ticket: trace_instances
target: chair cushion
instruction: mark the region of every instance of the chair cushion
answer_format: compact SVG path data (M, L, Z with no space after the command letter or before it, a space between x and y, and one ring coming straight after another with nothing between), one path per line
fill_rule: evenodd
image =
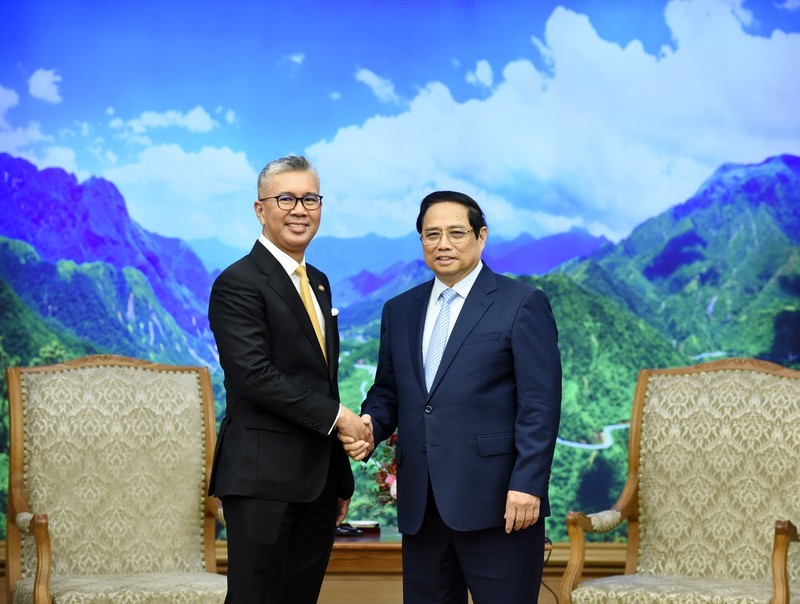
M226 576L205 572L193 573L160 573L112 575L54 576L51 581L51 593L54 604L105 604L112 602L119 604L216 604L224 602L227 589ZM13 604L29 604L33 602L33 580L23 579L16 584L13 596Z
M686 604L770 604L772 593L771 582L746 580L717 580L711 579L634 574L608 577L582 582L572 594L573 604L610 604L622 601L640 604L667 604L672 602ZM792 592L797 593L799 586L792 586Z

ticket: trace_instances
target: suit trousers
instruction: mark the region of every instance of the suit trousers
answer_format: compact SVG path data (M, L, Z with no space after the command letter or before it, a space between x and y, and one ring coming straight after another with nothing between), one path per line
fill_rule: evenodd
M429 487L425 516L420 530L415 535L404 535L402 547L403 577L403 604L467 604L469 591L475 604L509 604L537 602L543 572L545 533L543 517L527 529L506 534L503 526L474 531L455 531L446 525L439 514L433 494Z
M334 541L338 503L334 472L329 471L327 482L319 498L307 503L299 503L228 495L222 499L227 531L228 557L228 591L225 604L316 604L319 595Z

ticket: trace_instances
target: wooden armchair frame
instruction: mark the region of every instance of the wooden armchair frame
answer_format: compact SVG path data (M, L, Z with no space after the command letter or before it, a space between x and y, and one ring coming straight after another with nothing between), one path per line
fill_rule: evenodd
M23 381L25 374L58 371L86 367L138 367L161 371L195 373L200 387L203 407L203 427L206 451L205 462L205 484L208 484L216 435L214 405L210 374L206 367L162 365L143 360L114 355L94 355L50 366L34 367L10 367L6 370L9 404L10 446L6 552L7 602L12 603L14 587L22 575L22 539L26 536L32 536L36 546L36 568L33 600L37 604L49 604L51 600L50 582L53 565L53 554L47 513L31 513L25 492L24 461ZM204 504L203 535L203 545L206 571L216 574L216 521L224 522L221 505L218 499L206 496Z
M569 512L566 519L569 541L569 556L559 588L559 601L565 604L572 603L572 592L579 584L584 567L586 554L585 533L606 533L627 521L628 534L625 569L626 575L635 573L638 565L639 547L639 513L640 447L643 413L649 378L654 375L670 375L687 374L719 370L749 370L769 373L777 376L800 379L800 372L769 362L751 359L733 358L704 363L690 367L667 369L644 369L640 371L636 385L630 426L628 472L627 480L618 501L608 510L596 513ZM789 543L800 541L797 527L787 519L777 519L775 523L775 534L771 560L773 593L772 604L787 604L789 599L788 553Z

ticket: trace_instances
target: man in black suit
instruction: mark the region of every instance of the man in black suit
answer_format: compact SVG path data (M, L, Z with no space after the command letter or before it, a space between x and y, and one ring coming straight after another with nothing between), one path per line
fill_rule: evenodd
M349 461L333 432L337 431L363 442L370 436L362 419L340 404L337 381L339 341L328 278L305 261L305 250L319 228L322 208L318 174L306 157L288 156L269 163L258 176L258 199L253 205L263 231L249 254L225 269L212 286L208 317L216 340L227 396L227 411L220 426L209 492L221 499L226 520L228 553L228 604L284 603L309 604L317 601L338 524L344 520L354 487Z
M548 299L540 289L494 273L480 258L489 233L483 213L473 198L458 192L438 191L423 199L417 221L424 259L436 278L386 302L383 311L378 365L375 382L361 408L365 418L371 417L375 443L388 438L397 428L396 463L399 531L403 534L403 599L406 604L466 604L468 590L476 604L537 602L544 557L544 517L549 515L548 485L559 423L561 396L561 368L556 325ZM365 453L365 443L353 443L344 435L339 435L355 458Z

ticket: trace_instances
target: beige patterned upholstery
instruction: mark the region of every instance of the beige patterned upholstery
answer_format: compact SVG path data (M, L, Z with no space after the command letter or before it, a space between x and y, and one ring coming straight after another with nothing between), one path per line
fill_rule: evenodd
M561 587L561 602L592 604L619 602L652 603L777 603L789 601L788 590L800 595L800 548L787 546L798 539L796 526L800 520L800 372L762 361L730 359L679 369L642 371L638 380L631 423L628 481L614 509L590 515L571 512L566 519L570 536L570 556ZM628 546L625 575L579 582L583 566L585 532L605 532L628 520Z
M49 367L8 369L9 415L11 433L7 554L9 602L56 602L60 604L81 604L105 602L144 603L222 603L226 596L226 578L215 573L213 501L205 495L214 438L213 402L208 369L197 367L174 367L103 354Z

